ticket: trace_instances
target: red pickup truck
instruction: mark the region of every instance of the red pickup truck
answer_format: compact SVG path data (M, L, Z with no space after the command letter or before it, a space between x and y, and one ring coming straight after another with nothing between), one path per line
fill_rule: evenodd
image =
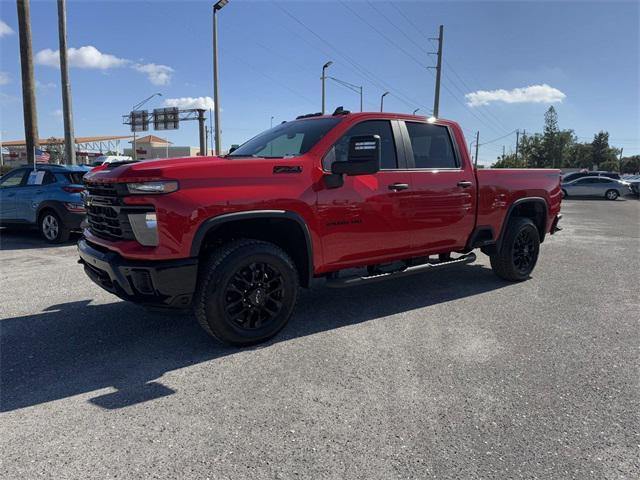
M209 334L229 344L244 345L267 340L284 327L292 313L300 286L308 287L312 278L325 277L330 286L345 287L475 261L474 248L489 255L494 273L508 281L523 281L533 271L544 236L558 230L561 195L559 171L536 169L508 170L475 169L470 158L461 128L453 121L390 113L350 113L339 108L333 115L308 114L261 133L224 157L197 157L107 165L86 174L84 198L87 214L83 238L78 242L80 261L94 283L126 300L151 305L194 309L198 321Z

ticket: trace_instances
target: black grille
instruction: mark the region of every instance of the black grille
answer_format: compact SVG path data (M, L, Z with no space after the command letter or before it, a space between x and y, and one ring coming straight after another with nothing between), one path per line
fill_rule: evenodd
M85 183L85 187L89 195L99 197L117 197L118 193L115 185L113 184L99 183Z
M132 230L126 214L121 211L120 207L104 206L93 205L91 204L86 207L87 213L87 219L89 224L89 228L92 233L100 237L111 240L134 239Z
M131 226L128 219L127 212L122 205L119 191L124 185L101 183L85 182L86 191L84 197L86 211L89 230L96 236L109 240L131 240L135 239Z

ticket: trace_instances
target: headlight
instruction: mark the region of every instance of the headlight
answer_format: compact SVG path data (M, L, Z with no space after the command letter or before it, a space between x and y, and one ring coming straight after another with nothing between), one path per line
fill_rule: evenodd
M157 218L155 212L147 212L145 213L132 213L128 214L129 221L136 239L141 245L148 246L154 246L158 245Z
M151 182L133 183L127 183L127 189L130 194L161 194L173 192L178 190L178 181L149 181Z

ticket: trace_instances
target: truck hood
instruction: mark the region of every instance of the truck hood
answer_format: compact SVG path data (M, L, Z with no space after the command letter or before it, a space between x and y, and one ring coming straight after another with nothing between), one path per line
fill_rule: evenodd
M307 169L302 166L309 163L305 156L286 158L229 158L209 156L207 157L192 157L143 161L95 168L83 177L86 181L94 183L117 183L155 181L160 180L177 180L186 185L195 183L199 184L205 179L241 179L247 183L251 183L252 179L270 177L277 173L301 173ZM276 171L280 167L292 170L284 172Z

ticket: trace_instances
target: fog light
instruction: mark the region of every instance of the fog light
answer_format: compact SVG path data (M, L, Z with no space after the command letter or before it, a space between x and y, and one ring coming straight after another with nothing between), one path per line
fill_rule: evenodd
M141 245L148 246L158 246L157 219L156 212L146 212L144 213L134 213L128 214L129 221L136 239Z

